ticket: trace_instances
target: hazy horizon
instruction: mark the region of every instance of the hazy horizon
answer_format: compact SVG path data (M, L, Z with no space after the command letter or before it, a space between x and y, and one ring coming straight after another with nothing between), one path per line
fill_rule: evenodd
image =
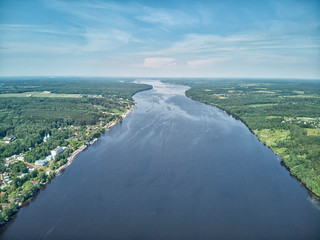
M88 1L44 0L25 1L13 0L2 0L0 4L0 76L7 77L45 76L64 77L107 77L168 78L236 78L320 79L320 4L317 0L295 1L278 1L272 0L250 1L210 1L202 0L194 2L186 1L148 1L144 0L128 1L110 1L106 0Z

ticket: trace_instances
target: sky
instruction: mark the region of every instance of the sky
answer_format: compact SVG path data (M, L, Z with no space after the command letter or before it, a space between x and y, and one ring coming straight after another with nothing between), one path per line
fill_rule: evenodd
M147 77L254 78L301 78L320 79L320 1L316 0L219 0L177 1L173 0L151 1L144 0L128 1L89 0L85 1L59 0L0 0L0 76L78 76Z

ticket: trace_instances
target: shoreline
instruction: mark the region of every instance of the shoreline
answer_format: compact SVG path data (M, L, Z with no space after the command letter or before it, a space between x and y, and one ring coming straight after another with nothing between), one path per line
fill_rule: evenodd
M85 144L80 147L73 152L72 153L67 159L68 161L66 164L60 167L56 170L55 169L55 174L53 178L50 180L48 182L52 180L53 179L64 170L71 165L76 156L84 150L91 145L92 145L98 140L101 135L101 134L106 132L112 127L118 123L121 123L124 118L128 116L134 107L136 107L136 103L135 105L132 105L130 109L128 109L125 113L121 114L122 119L120 120L109 122L106 126L103 132L97 137L93 139L91 144ZM45 185L48 183L46 182L44 185Z
M12 222L18 213L20 208L27 206L33 200L34 200L41 190L45 189L46 185L52 181L55 178L61 174L66 169L71 165L76 156L84 150L91 145L92 145L98 140L101 135L101 134L106 132L112 127L119 123L121 123L123 119L129 115L134 108L137 108L136 103L129 108L126 112L120 115L123 118L116 120L112 121L107 124L103 127L104 131L97 137L93 139L91 144L84 144L74 151L72 153L67 159L67 163L57 169L52 173L54 173L52 177L44 183L40 185L38 190L32 193L34 194L24 201L19 203L17 207L15 212L5 221L0 223L0 228L4 227L11 222Z
M136 103L135 105L132 105L130 109L128 109L125 113L121 114L122 119L120 120L109 122L106 126L103 132L97 137L93 139L91 144L86 145L86 144L83 145L77 149L67 158L68 162L64 165L55 170L55 176L60 173L64 170L69 166L71 165L76 156L84 150L91 145L92 145L98 140L101 135L101 134L106 132L112 127L118 123L121 123L123 119L129 115L131 113L132 109L136 107ZM47 183L43 184L46 185ZM54 177L51 179L52 180Z

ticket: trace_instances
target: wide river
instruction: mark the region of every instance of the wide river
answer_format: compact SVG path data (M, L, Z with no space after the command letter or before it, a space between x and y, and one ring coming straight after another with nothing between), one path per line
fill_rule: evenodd
M165 240L170 239L246 239L320 239L320 218L319 203L310 197L306 189L281 166L279 158L256 138L242 122L233 118L221 110L190 99L184 95L188 87L164 84L157 81L151 81L155 89L135 94L134 99L138 102L137 106L123 122L113 127L94 144L78 155L70 167L46 186L29 205L21 209L14 220L1 229L0 239L134 239L138 240L151 239Z

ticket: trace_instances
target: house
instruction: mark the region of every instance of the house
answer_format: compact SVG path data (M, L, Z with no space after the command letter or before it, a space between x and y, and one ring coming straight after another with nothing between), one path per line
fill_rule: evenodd
M17 155L12 155L12 156L7 158L6 160L8 161L12 161L17 159Z
M17 177L20 178L20 179L27 175L26 173L23 173Z
M2 203L2 208L3 210L7 208L9 204L8 203L4 203L3 205Z
M35 186L36 184L37 186L38 181L33 180L33 181L30 182Z
M5 143L9 143L13 141L14 139L15 141L15 137L16 136L12 135L11 136L3 138L3 141L4 139Z
M64 147L62 147L58 146L58 147L54 149L51 151L51 156L52 154L53 158L57 155L61 153L68 148Z
M0 195L1 198L7 193L5 192L1 192Z

